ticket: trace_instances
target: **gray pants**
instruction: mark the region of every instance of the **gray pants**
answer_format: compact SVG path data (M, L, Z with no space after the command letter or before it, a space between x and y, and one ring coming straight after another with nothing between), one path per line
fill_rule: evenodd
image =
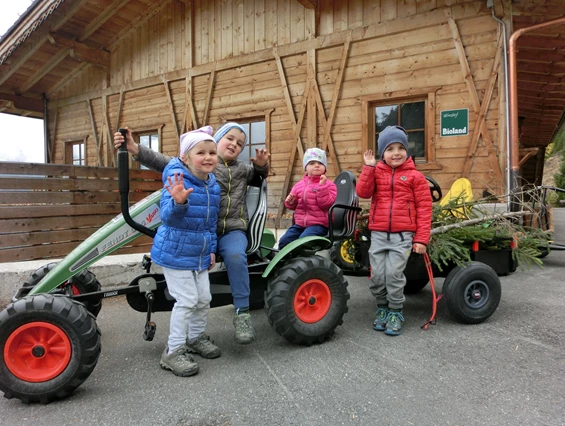
M402 309L405 300L404 293L404 288L406 283L406 279L404 275L404 270L412 250L413 232L392 233L371 231L371 245L369 251L369 256L372 273L369 287L378 304L385 305L393 309Z
M210 308L211 296L208 270L196 271L171 269L171 268L162 267L170 294L176 301L173 307L170 319L170 329L168 341L169 354L186 343L187 339L194 339L204 332L206 327L208 312Z

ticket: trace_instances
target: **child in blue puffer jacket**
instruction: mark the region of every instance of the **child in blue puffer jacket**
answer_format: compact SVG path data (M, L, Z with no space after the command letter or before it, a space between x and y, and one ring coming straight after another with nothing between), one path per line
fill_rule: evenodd
M157 231L151 251L152 261L162 267L170 294L176 301L171 314L168 344L161 357L160 366L164 369L170 370L177 376L191 376L198 373L198 367L190 353L197 353L204 358L217 358L222 354L205 333L207 319L211 298L208 270L214 266L217 242L216 231L220 199L220 188L213 173L218 161L216 145L210 125L184 134L180 138L180 157L171 159L162 174L164 187L160 205L161 225Z

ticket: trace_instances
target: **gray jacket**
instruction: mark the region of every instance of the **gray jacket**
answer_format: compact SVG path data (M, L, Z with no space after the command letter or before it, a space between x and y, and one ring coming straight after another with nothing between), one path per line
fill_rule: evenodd
M253 164L245 164L238 160L233 160L226 163L220 156L214 174L221 190L220 197L220 205L217 229L217 234L221 235L234 230L241 230L246 232L248 224L248 215L246 203L247 186L253 179L255 172L266 177L268 173L268 165L263 167L259 167ZM162 172L172 157L156 152L142 145L139 145L139 155L133 158L145 166L157 171Z

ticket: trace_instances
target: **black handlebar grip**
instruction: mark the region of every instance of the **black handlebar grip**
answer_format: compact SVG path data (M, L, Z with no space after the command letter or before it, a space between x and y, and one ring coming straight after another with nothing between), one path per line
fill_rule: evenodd
M127 151L127 141L126 143L127 130L123 128L119 128L121 129L117 130L121 133L124 138L124 142L120 145L119 150L120 151Z

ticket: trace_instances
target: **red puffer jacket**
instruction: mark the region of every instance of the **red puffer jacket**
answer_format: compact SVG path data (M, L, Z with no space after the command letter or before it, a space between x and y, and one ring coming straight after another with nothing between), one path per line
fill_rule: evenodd
M356 187L358 196L362 198L372 198L369 219L369 229L373 231L388 232L398 232L409 231L415 233L413 242L427 245L429 241L432 221L432 203L430 190L424 175L416 170L413 160L410 156L403 165L394 169L381 161L375 167L364 165Z
M295 210L294 217L294 223L304 228L313 225L320 225L328 227L328 211L335 201L337 194L337 188L334 182L328 179L324 185L319 185L320 176L315 176L309 177L305 174L303 179L295 184L291 191L296 197L293 204L285 202L285 206L291 210Z

